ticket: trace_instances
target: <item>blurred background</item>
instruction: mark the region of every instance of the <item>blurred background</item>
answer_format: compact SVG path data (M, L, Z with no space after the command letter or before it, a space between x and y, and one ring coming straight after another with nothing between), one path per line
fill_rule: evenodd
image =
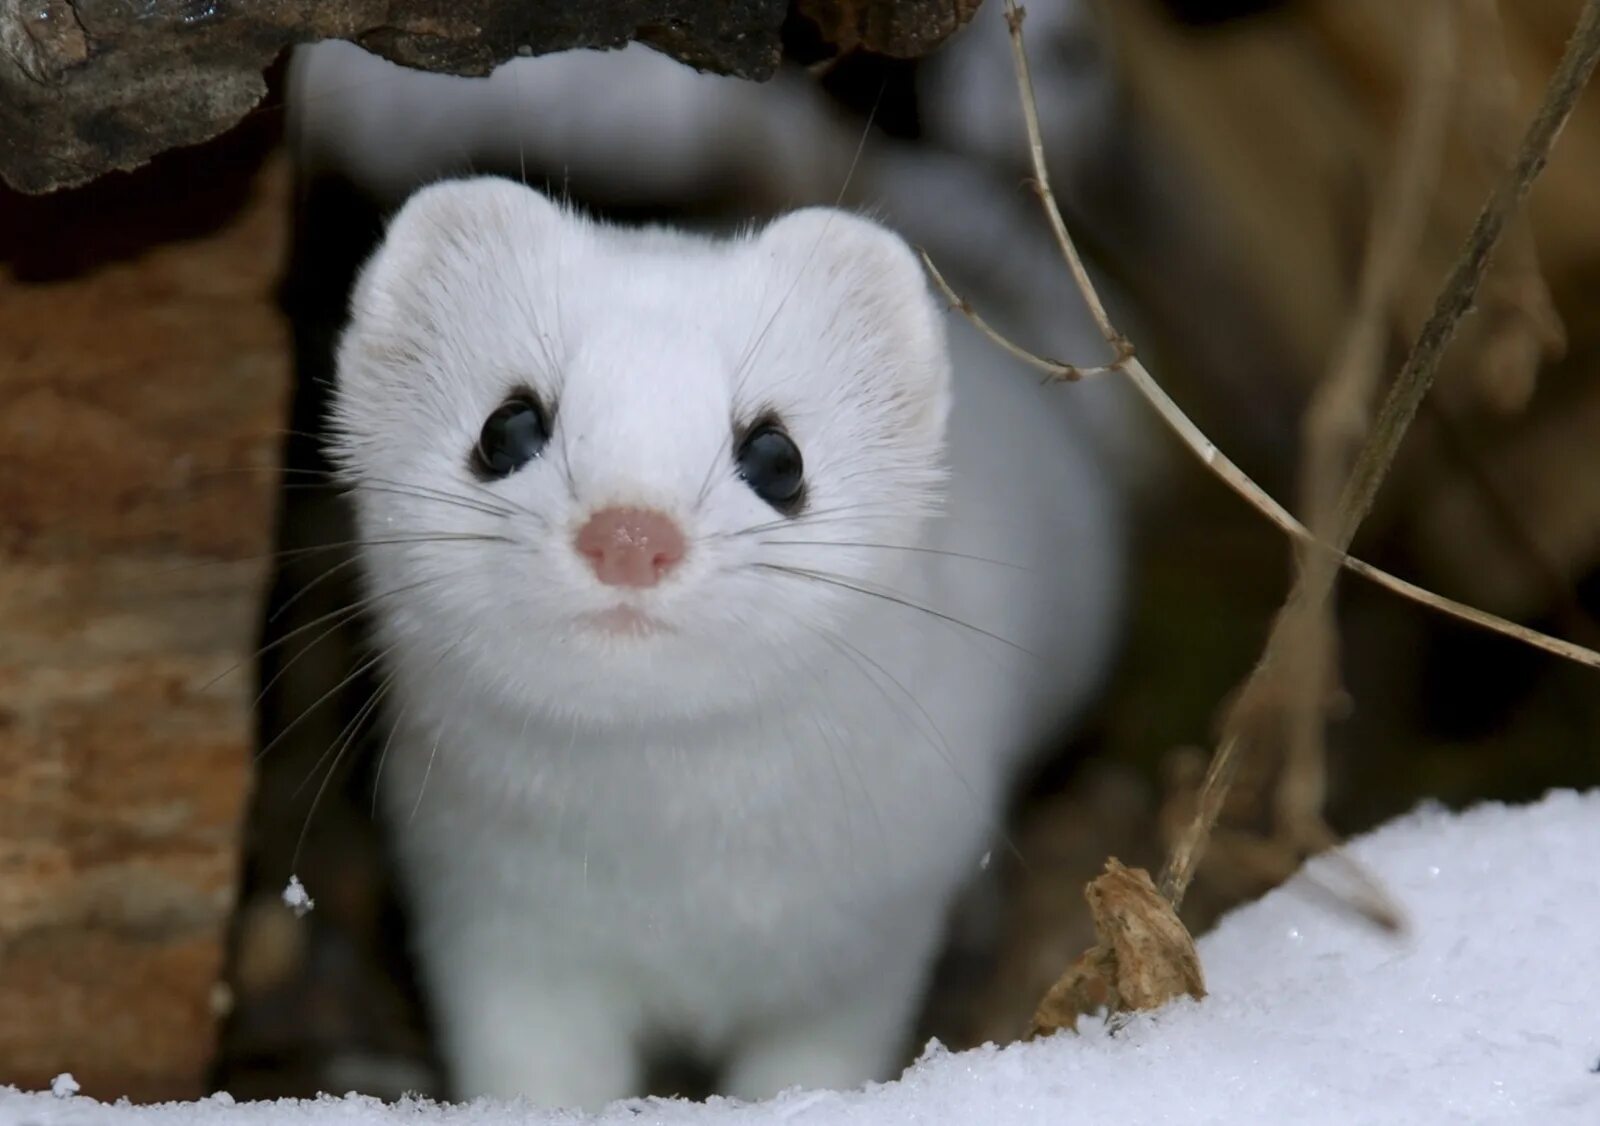
M269 100L229 135L80 189L43 197L0 194L0 1081L35 1086L70 1068L93 1095L156 1097L223 1087L237 1096L439 1089L372 809L360 622L347 622L346 513L328 490L294 487L315 472L328 357L350 277L403 193L443 171L498 171L559 188L600 215L725 224L817 199L882 210L925 247L978 309L1037 351L1086 364L1103 359L1036 207L1005 26L997 0L985 0L968 27L921 61L830 51L802 19L785 30L792 61L770 85L695 77L647 50L522 60L470 88L332 50L319 63L275 70ZM1051 175L1068 222L1146 365L1213 440L1279 500L1300 509L1307 407L1350 339L1373 227L1400 191L1423 201L1391 287L1361 323L1376 329L1380 389L1390 379L1539 98L1580 6L1577 0L1035 0L1026 27ZM983 927L953 937L923 1026L954 1047L1020 1036L1042 991L1093 939L1081 889L1110 855L1155 870L1185 816L1223 706L1254 663L1294 572L1288 544L1115 387L1076 388L1125 496L1133 543L1127 630L1104 694L1083 730L1019 793ZM1600 95L1589 93L1505 241L1355 549L1359 555L1435 591L1594 648L1600 637ZM1600 782L1600 699L1591 672L1467 627L1352 579L1338 589L1338 682L1330 693L1326 819L1345 836L1425 802L1515 801ZM1247 772L1222 839L1202 867L1183 914L1195 932L1285 874L1260 842L1271 785ZM317 909L297 919L279 898L291 870L314 892ZM1358 925L1330 906L1328 926Z

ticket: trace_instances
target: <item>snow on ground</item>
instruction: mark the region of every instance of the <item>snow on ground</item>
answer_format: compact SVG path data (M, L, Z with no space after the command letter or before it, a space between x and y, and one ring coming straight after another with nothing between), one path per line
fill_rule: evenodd
M410 1102L391 1107L355 1097L307 1102L236 1104L226 1098L162 1107L108 1106L68 1093L0 1091L0 1126L547 1126L588 1121L635 1126L759 1126L780 1122L816 1126L1158 1124L1546 1123L1600 1125L1600 795L1562 792L1528 807L1484 806L1458 816L1424 809L1355 842L1350 851L1380 876L1408 912L1412 928L1404 939L1386 938L1329 912L1298 880L1228 917L1199 944L1212 996L1141 1017L1115 1038L1096 1025L1084 1035L956 1055L933 1050L900 1081L853 1093L793 1093L758 1106L650 1101L620 1104L594 1121L504 1104L446 1108Z

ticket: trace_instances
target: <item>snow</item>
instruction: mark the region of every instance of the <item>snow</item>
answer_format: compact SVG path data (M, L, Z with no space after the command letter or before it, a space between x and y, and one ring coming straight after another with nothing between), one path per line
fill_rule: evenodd
M80 1090L80 1085L69 1071L54 1076L50 1086L51 1095L57 1099L68 1098L77 1094Z
M315 900L311 898L296 875L291 875L288 883L282 893L282 899L285 904L292 909L296 917L303 917L315 907Z
M414 1101L391 1106L356 1097L274 1103L235 1103L225 1096L191 1104L141 1108L0 1088L0 1126L548 1126L584 1122L646 1126L760 1126L780 1122L817 1126L900 1126L904 1124L1143 1124L1571 1123L1600 1124L1600 795L1559 792L1527 807L1482 806L1459 816L1425 808L1353 843L1350 852L1378 875L1408 912L1409 930L1397 940L1334 913L1300 879L1229 916L1199 944L1212 995L1139 1017L1114 1038L1092 1021L1082 1035L953 1055L933 1047L900 1081L850 1093L789 1093L765 1105L639 1101L615 1106L595 1120L510 1104L442 1107Z

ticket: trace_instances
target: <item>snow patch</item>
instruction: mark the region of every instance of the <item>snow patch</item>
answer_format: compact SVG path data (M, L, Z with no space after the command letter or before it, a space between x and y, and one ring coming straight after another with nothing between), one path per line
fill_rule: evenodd
M853 1092L790 1092L762 1105L645 1100L619 1104L595 1118L540 1111L525 1104L480 1102L452 1108L413 1100L391 1105L358 1097L238 1104L227 1098L141 1108L0 1088L0 1126L571 1126L585 1122L614 1126L758 1126L780 1122L817 1126L1089 1124L1093 1123L1342 1126L1352 1123L1600 1124L1600 794L1596 793L1560 792L1528 807L1482 806L1458 816L1425 807L1351 844L1350 852L1382 878L1408 914L1409 931L1397 940L1332 914L1300 878L1231 915L1199 943L1211 996L1140 1016L1114 1038L1096 1021L1084 1021L1084 1034L954 1055L933 1044L900 1081Z
M282 900L294 913L297 918L302 918L314 908L315 900L311 898L296 875L291 875L288 883L282 893Z

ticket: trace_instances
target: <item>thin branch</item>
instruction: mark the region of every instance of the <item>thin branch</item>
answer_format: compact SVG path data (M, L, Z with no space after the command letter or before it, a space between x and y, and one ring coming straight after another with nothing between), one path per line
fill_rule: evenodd
M1445 347L1471 303L1507 217L1520 202L1547 161L1551 147L1600 55L1600 0L1588 0L1536 116L1526 134L1516 162L1496 186L1411 353L1396 380L1340 497L1335 518L1335 537L1329 547L1343 553L1367 513L1420 402L1428 390ZM1331 567L1304 568L1242 692L1262 682L1269 667L1278 659L1292 620L1306 606L1321 606L1330 594L1338 571ZM1181 900L1199 860L1222 802L1202 802L1202 812L1174 849L1161 885L1175 904ZM1220 787L1223 793L1234 769L1218 749L1201 792ZM1223 742L1223 748L1236 752L1238 740ZM1582 649L1562 642L1561 648Z
M1011 341L987 323L977 312L969 301L957 294L934 264L926 251L919 251L921 259L932 279L951 305L993 343L1018 360L1058 380L1071 381L1108 374L1116 370L1115 365L1083 368L1041 356Z
M1062 380L1115 372L1127 376L1160 417L1207 468L1283 532L1315 553L1329 557L1343 568L1405 598L1477 626L1584 665L1600 670L1600 653L1546 634L1437 594L1333 547L1313 535L1303 524L1216 447L1166 393L1135 356L1101 368L1079 368L1043 357L1012 343L976 316L969 302L958 296L930 262L929 268L935 281L955 309L964 313L984 334L1012 355L1040 371Z
M1035 95L1023 45L1021 26L1026 13L1011 0L1006 0L1004 11L1010 33L1010 39L1035 176L1033 187L1042 204L1064 258L1101 334L1113 351L1113 363L1131 357L1133 352L1130 342L1114 327L1066 227L1049 182Z
M1550 148L1600 56L1600 0L1589 0L1512 169L1491 196L1439 301L1381 411L1372 437L1365 445L1338 504L1337 539L1331 544L1318 540L1216 448L1161 390L1110 322L1070 238L1051 191L1022 39L1023 12L1013 0L1003 0L1027 127L1038 195L1074 276L1104 336L1119 355L1109 368L1126 374L1197 456L1277 525L1349 569L1426 604L1592 667L1600 667L1600 654L1439 597L1349 557L1345 551L1368 510L1460 317L1468 310L1505 219L1518 204L1548 159ZM1175 847L1161 879L1161 889L1175 907L1181 904L1236 770L1245 714L1284 646L1285 625L1305 604L1322 605L1331 591L1338 567L1325 566L1302 570L1259 659L1225 718L1223 736L1202 784L1196 817Z

